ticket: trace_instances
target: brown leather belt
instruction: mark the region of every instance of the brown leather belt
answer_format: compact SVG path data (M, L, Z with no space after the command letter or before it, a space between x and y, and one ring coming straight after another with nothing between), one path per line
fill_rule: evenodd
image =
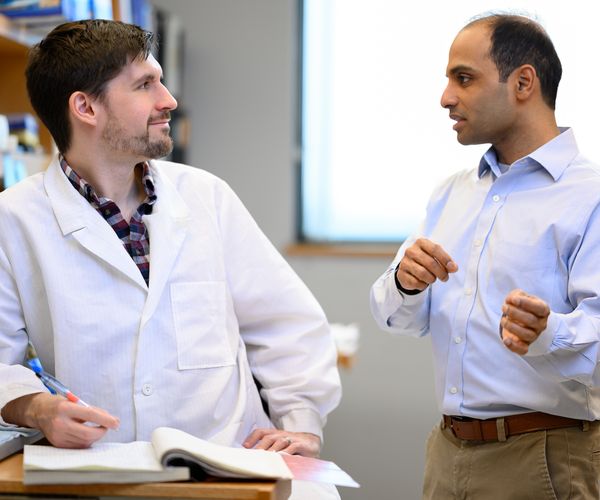
M468 417L458 417L443 415L444 426L451 429L457 438L465 440L490 441L504 441L510 436L537 431L571 427L584 427L590 422L538 412L533 412L517 415L513 415L495 419L481 420Z

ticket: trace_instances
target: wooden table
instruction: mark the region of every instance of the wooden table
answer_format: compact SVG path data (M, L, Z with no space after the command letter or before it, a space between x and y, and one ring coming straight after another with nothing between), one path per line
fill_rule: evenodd
M183 499L192 498L217 500L221 499L242 500L284 500L288 498L291 491L291 482L287 480L271 481L222 480L215 479L204 482L184 482L128 484L40 485L23 485L22 452L0 461L0 499L5 495L27 495L32 498L47 495L70 495L82 497L133 497Z

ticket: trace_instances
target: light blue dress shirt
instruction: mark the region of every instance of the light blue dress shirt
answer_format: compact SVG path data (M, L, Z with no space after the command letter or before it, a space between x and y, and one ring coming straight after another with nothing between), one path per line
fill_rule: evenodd
M436 396L442 413L486 419L531 411L538 411L587 420L600 419L600 372L598 368L600 337L600 170L580 154L571 129L561 129L561 134L526 157L516 161L505 174L500 170L494 149L487 150L478 169L455 174L435 191L428 205L427 214L419 234L404 242L390 267L374 284L371 291L371 306L374 317L382 328L392 332L416 336L431 335L435 366ZM499 335L501 308L507 294L517 287L548 302L551 312L546 329L523 357L504 347ZM394 271L404 252L420 235L441 245L460 267L445 283L437 281L423 292L412 296L401 294L395 286Z

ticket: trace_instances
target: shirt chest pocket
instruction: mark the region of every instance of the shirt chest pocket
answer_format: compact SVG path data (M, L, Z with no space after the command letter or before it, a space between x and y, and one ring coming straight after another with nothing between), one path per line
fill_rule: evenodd
M228 338L226 323L226 288L224 282L197 282L193 283L175 283L170 286L171 300L177 347L178 366L180 370L230 366L235 364L235 357Z
M555 246L547 243L526 244L504 240L496 244L496 249L492 262L492 280L498 292L505 294L514 289L519 288L530 294L536 295L545 300L549 300L553 294L557 264L557 255Z

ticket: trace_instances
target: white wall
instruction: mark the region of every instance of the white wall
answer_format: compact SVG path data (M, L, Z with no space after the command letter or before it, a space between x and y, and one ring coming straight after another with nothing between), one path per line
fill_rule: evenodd
M294 149L296 86L296 25L297 5L295 0L151 0L154 4L181 17L186 33L184 96L182 103L192 118L192 139L189 151L189 163L213 172L231 184L272 242L281 249L293 241L295 222L295 196ZM322 456L335 461L363 485L361 489L340 488L343 499L410 500L420 497L425 439L439 416L434 404L432 366L429 341L393 337L378 330L369 313L368 296L370 286L387 265L387 259L296 257L287 259L315 294L332 322L358 322L362 335L357 364L350 370L342 372L344 395L340 407L331 415L325 431L325 444Z

